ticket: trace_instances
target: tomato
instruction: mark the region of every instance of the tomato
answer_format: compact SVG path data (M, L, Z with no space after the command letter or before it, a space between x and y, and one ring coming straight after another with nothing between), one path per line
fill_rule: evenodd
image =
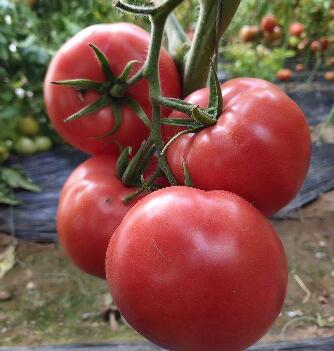
M20 137L17 141L14 146L15 151L19 154L24 155L31 155L37 152L37 147L35 144L33 140L27 137Z
M184 185L184 162L190 174L194 187L206 190L222 189L236 193L252 203L266 215L271 215L288 203L298 192L304 180L309 166L311 149L310 133L303 112L284 92L274 85L264 80L252 78L239 78L227 82L221 86L223 97L223 111L216 125L204 129L195 134L191 133L185 134L176 139L167 150L167 159L172 170L180 183ZM202 107L208 107L209 89L205 88L197 91L187 97L186 101ZM171 118L186 118L181 113L173 112Z
M21 132L23 135L28 136L32 136L36 135L39 131L39 125L37 121L32 117L31 116L27 116L18 120L17 127L20 133Z
M49 151L52 147L52 141L49 137L45 136L37 136L34 141L38 151Z
M129 61L134 60L140 61L140 64L134 64L133 73L138 71L145 61L150 41L150 34L139 27L128 23L116 23L112 24L101 24L88 27L69 40L58 52L50 64L44 85L45 102L49 115L54 127L65 140L77 148L92 154L107 153L118 153L119 149L115 141L125 146L132 146L135 151L144 139L148 137L149 130L130 108L126 106L122 107L122 123L118 131L112 136L98 140L93 139L112 130L115 121L110 107L106 107L99 111L74 121L66 123L63 120L93 102L100 96L97 92L89 92L82 94L72 89L61 86L56 86L49 83L53 81L84 78L96 81L105 81L104 75L92 50L88 45L93 44L101 50L107 57L114 75L119 75ZM180 78L175 64L166 50L162 48L160 60L160 77L164 96L176 97L180 96ZM127 95L137 101L149 116L151 113L151 105L149 99L148 82L144 78L127 90Z
M311 50L315 53L319 51L325 51L327 50L329 46L329 42L327 38L321 38L318 40L316 40L311 43Z
M120 311L129 324L151 341L169 350L186 351L218 351L225 350L234 351L244 349L262 337L279 314L284 299L287 283L287 268L284 250L279 238L267 220L251 204L234 194L223 191L213 191L207 192L192 188L182 187L170 187L152 193L136 204L128 213L112 238L107 251L106 266L108 284L112 295Z
M296 22L297 23L292 23L290 26L289 31L292 36L300 37L304 31L304 27L302 23Z
M109 155L99 155L91 158L77 167L67 180L62 190L58 206L57 217L57 229L60 242L65 252L76 265L83 271L101 278L105 278L105 256L109 240L113 233L135 201L133 201L128 205L124 204L123 198L137 190L132 188L126 188L115 175L115 160L113 156Z
M273 15L266 15L268 16L264 16L261 21L261 27L262 31L267 32L273 32L275 27L279 25L278 24L276 17Z
M257 36L259 31L257 26L253 26L245 25L240 29L239 36L242 42L251 42L255 40Z
M329 57L331 58L328 58L327 64L330 65L334 66L334 57Z
M273 30L272 32L264 32L264 38L269 41L272 42L280 40L282 36L282 34L281 30L279 26L276 26Z
M329 81L334 81L334 71L327 71L326 73L325 71L324 78Z
M295 69L297 72L301 72L304 71L305 67L303 64L297 64L295 68Z
M291 80L292 76L292 71L289 69L280 69L277 73L276 77L277 77L278 80L283 81L287 81Z
M300 39L299 38L295 36L291 36L290 38L289 36L288 42L289 46L295 49L296 48L297 48L300 42Z
M3 143L0 143L0 165L4 162L9 158L10 153L7 146Z

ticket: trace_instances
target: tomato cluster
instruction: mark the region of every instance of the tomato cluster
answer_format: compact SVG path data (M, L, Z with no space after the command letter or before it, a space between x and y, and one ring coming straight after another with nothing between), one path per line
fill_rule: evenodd
M149 42L149 34L134 25L121 23L117 24L92 26L82 31L63 46L52 62L45 80L45 101L52 122L62 137L74 146L94 155L73 172L67 181L60 196L57 218L57 227L60 241L66 253L76 265L86 272L107 279L113 297L125 319L148 339L170 350L194 351L242 350L258 340L271 325L278 315L284 299L287 282L287 265L284 250L279 238L265 216L273 214L289 202L299 190L307 172L310 158L310 135L303 113L296 104L274 85L259 79L242 78L229 81L221 86L223 107L221 113L211 126L187 133L183 127L169 127L164 134L171 136L181 131L178 138L173 138L164 150L169 167L180 185L171 187L163 180L156 184L159 189L145 196L143 192L133 197L138 187L124 185L119 170L121 164L118 146L137 150L149 134L149 130L130 107L122 105L122 124L116 133L106 135L116 122L112 109L108 106L72 122L63 122L67 117L99 99L100 91L73 90L49 82L79 79L88 79L104 84L109 81L88 45L93 44L103 52L115 74L120 75L129 61L136 60L133 75L140 70L146 58ZM181 82L176 66L166 50L161 49L159 68L163 96L180 98ZM147 81L143 78L126 90L125 94L136 100L150 118L151 103ZM206 111L210 104L211 90L206 88L189 95L183 102ZM174 121L191 119L187 114L162 108L162 116ZM141 174L142 179L152 174L157 166L154 155L150 165ZM111 104L119 104L118 97L111 94ZM105 134L105 138L93 138Z

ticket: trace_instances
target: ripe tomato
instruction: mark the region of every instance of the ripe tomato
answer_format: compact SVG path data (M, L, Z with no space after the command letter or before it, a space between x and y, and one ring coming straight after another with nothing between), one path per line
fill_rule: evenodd
M311 44L311 50L315 53L319 51L324 51L328 50L329 44L329 40L326 38L324 37L314 41Z
M240 29L239 36L241 40L242 41L246 43L247 42L251 42L255 40L257 36L259 31L257 26L253 26L245 25Z
M325 71L324 78L328 81L334 81L334 71L327 71L326 73Z
M76 265L82 270L88 273L105 279L105 255L110 238L123 218L135 201L128 205L125 205L122 199L136 190L132 188L126 188L115 175L115 160L113 156L107 155L99 155L91 158L77 167L67 180L62 190L59 202L57 216L57 229L60 242L65 252Z
M261 21L261 27L262 31L267 32L273 32L275 27L279 25L278 24L276 17L273 15L266 15L268 16L264 16Z
M291 24L289 30L291 35L293 36L300 37L304 30L304 27L302 23L296 22Z
M275 26L272 32L264 32L264 36L265 40L270 41L268 42L272 42L279 41L280 40L282 36L282 32L279 26Z
M152 193L136 204L126 216L112 238L107 250L106 267L108 284L112 295L123 316L138 331L151 341L169 350L186 351L218 351L225 350L234 351L244 349L261 338L279 314L284 299L287 283L287 268L284 250L279 238L267 220L251 204L234 194L223 191L215 191L207 192L192 188L182 187L170 187Z
M302 111L284 92L274 85L263 80L251 78L239 78L227 82L221 86L223 95L223 112L216 125L202 130L196 134L189 133L181 136L172 143L167 150L167 159L172 170L180 183L184 185L184 174L183 161L189 171L194 187L206 190L222 189L236 193L252 203L266 215L271 215L288 203L298 192L304 180L309 166L311 149L310 132ZM201 107L207 107L209 98L209 89L205 88L197 91L187 97L185 100ZM186 118L182 113L172 112L171 118Z
M146 59L150 38L150 34L137 26L127 23L115 23L113 24L103 24L91 26L83 30L68 41L58 52L50 64L44 85L45 101L49 116L55 128L62 137L68 142L79 149L92 154L107 153L118 153L118 147L111 141L116 141L125 146L131 146L136 150L144 139L148 137L149 130L129 107L122 107L123 121L118 131L112 136L99 140L93 139L112 130L114 123L114 117L110 108L108 107L72 122L64 123L64 119L98 99L100 95L96 92L90 92L82 94L72 89L61 86L56 86L49 83L53 81L84 78L96 81L105 81L105 77L92 50L88 45L93 44L101 50L107 57L114 75L119 75L129 61L134 60L142 62L134 66L133 73L137 72ZM160 75L163 94L167 96L176 97L180 96L180 78L175 64L166 50L162 48L160 60ZM128 89L127 94L138 102L150 117L151 111L147 81L143 79Z
M280 69L277 73L276 77L277 77L278 80L283 81L289 81L292 77L292 71L289 69Z

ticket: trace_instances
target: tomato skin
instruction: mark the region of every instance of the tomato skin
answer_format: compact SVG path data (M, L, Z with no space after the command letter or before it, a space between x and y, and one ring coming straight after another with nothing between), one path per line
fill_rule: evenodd
M93 138L111 131L114 124L114 117L111 109L107 107L97 112L71 122L65 123L66 118L98 99L99 95L97 92L89 92L83 95L72 89L61 86L56 86L50 83L54 81L83 78L98 81L105 81L104 75L92 50L88 45L93 44L99 48L107 57L114 75L119 75L129 61L136 60L142 63L134 65L133 74L138 71L145 61L151 36L140 27L127 23L115 23L113 24L101 24L88 27L66 42L53 59L49 67L44 84L44 93L47 110L53 125L59 134L69 143L81 150L93 154L109 153L118 154L120 148L110 141L117 141L124 146L132 146L135 151L144 139L148 137L149 131L129 107L122 107L123 121L119 129L113 136L97 140ZM166 96L179 97L181 89L179 75L175 64L166 50L162 48L160 60L160 75L163 94ZM149 99L149 93L148 82L143 79L127 90L127 95L135 99L149 116L151 115L151 105Z
M274 85L261 79L249 78L238 78L227 82L221 86L223 95L223 112L216 125L204 129L196 134L186 134L181 136L167 148L167 160L173 172L180 184L184 184L184 171L182 163L185 162L195 187L205 190L225 190L233 192L245 198L261 211L264 215L268 216L279 210L295 197L301 187L308 170L311 152L311 142L309 129L302 111L284 92ZM185 100L201 107L207 107L209 98L209 88L196 91L185 99ZM186 116L178 112L172 112L171 118L186 118Z
M277 73L276 77L277 77L278 80L283 81L287 81L291 80L292 76L293 75L291 70L289 69L280 69Z
M289 30L290 34L297 37L301 36L301 35L304 31L304 27L302 23L296 22L297 23L292 23L289 28Z
M92 275L105 279L105 255L110 238L121 221L130 208L137 200L132 201L129 205L125 205L122 200L126 195L133 193L136 189L132 188L126 188L114 174L115 164L115 160L113 156L107 155L99 155L91 158L80 165L76 168L67 180L62 190L58 206L57 215L57 230L60 243L68 257L83 271Z
M169 350L184 351L234 351L241 350L255 342L264 334L279 314L285 295L287 283L287 265L283 247L277 235L267 220L248 202L234 194L222 191L213 191L207 192L192 188L182 187L170 187L152 193L136 204L129 212L111 239L107 252L106 264L107 278L110 291L123 316L133 327L153 342Z
M248 43L246 42L251 42L255 40L259 32L259 31L258 27L253 25L253 26L246 25L241 28L239 33L239 37L243 42Z
M276 17L273 15L266 15L268 16L264 16L261 21L261 27L262 31L267 32L273 32L276 26L278 26L278 23Z

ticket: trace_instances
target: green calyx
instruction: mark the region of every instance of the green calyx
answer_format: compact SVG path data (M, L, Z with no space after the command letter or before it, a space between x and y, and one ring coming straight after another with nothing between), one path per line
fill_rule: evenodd
M177 119L168 118L162 119L161 123L165 125L170 125L184 127L188 127L187 132L196 132L202 129L215 125L223 110L223 103L222 92L215 68L213 63L211 63L210 76L210 94L209 103L207 108L203 108L182 100L162 97L158 99L158 102L163 105L174 110L187 114L191 118Z
M63 86L76 90L82 95L90 91L95 91L101 94L100 98L65 119L65 122L69 122L83 117L87 117L93 113L109 106L112 110L115 120L115 124L112 130L100 136L92 137L95 139L101 139L113 135L120 128L122 116L121 111L122 106L127 106L132 109L141 121L150 129L150 122L148 117L140 105L133 99L125 95L128 88L142 78L142 71L140 71L130 79L130 74L135 64L141 63L135 60L128 62L122 72L119 76L115 76L111 69L110 65L107 58L102 51L92 44L89 44L95 55L107 81L101 82L85 79L75 79L52 82L52 84Z

